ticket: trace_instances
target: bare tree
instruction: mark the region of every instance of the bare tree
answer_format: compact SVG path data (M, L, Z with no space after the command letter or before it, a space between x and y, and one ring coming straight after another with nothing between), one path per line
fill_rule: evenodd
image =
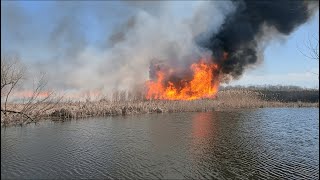
M12 94L17 88L18 84L23 83L23 79L25 81L26 69L21 62L18 56L1 55L1 120L3 120L3 124L6 125L9 123L18 123L22 124L26 123L35 122L45 114L45 112L55 107L62 98L62 96L58 96L54 91L44 91L48 81L45 80L45 74L41 74L39 79L33 84L33 88L31 96L24 98L20 104L15 106L9 106L9 100Z
M312 37L315 42L316 40L316 43L313 43L311 38L309 37L307 42L304 42L304 46L306 47L308 52L304 52L299 49L300 52L306 57L310 59L316 60L319 61L319 39L315 36L313 35Z
M309 36L307 41L304 42L304 46L306 50L307 51L303 51L302 48L298 48L301 54L308 58L312 60L315 60L319 62L319 39L314 35L311 37ZM319 74L317 73L311 72L314 74L318 75L318 79L319 78ZM314 41L316 42L313 42Z
M4 100L4 110L8 109L7 108L7 105L8 99L13 90L21 81L25 73L25 69L19 60L20 59L16 56L10 56L2 55L1 58L1 100L5 99ZM6 116L7 111L3 111ZM1 106L1 110L2 112L2 108Z

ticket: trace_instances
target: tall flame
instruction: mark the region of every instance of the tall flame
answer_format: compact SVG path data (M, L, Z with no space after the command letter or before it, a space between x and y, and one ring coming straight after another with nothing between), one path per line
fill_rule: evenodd
M147 81L146 84L147 88L146 99L152 99L175 100L193 100L203 98L213 98L217 92L219 84L218 77L214 77L214 73L218 68L217 64L210 63L203 61L205 60L201 60L197 63L193 63L190 67L193 73L192 80L182 79L180 82L178 87L174 85L172 81L166 79L167 74L163 71L161 69L156 72L156 79Z

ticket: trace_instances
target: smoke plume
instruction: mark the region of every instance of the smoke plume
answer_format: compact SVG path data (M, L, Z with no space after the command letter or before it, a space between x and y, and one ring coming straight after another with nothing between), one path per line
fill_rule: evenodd
M228 16L217 34L213 34L211 37L206 39L202 38L199 43L202 46L212 51L215 61L219 63L221 68L220 70L222 74L226 74L233 78L237 78L242 75L246 67L255 63L262 57L263 49L267 40L278 37L279 35L288 35L300 25L307 21L315 11L319 4L318 1L293 1L289 0L277 1L262 1L242 0L240 1L232 1L236 6L236 10ZM227 59L223 60L224 53L227 53Z
M255 64L261 58L266 42L274 37L290 34L294 29L308 20L318 7L318 1L252 1L241 0L237 1L199 1L177 2L173 1L145 2L141 1L135 2L120 1L100 2L39 2L38 6L31 13L14 2L1 2L1 21L4 26L1 38L2 49L16 51L32 72L43 71L47 73L50 86L63 90L76 90L103 89L107 91L118 89L126 90L143 84L149 77L149 68L154 59L161 60L170 66L188 70L189 64L204 56L212 56L214 61L219 64L221 68L219 73L230 78L239 78L247 66ZM227 60L221 60L225 53L227 53ZM34 20L41 18L41 22Z

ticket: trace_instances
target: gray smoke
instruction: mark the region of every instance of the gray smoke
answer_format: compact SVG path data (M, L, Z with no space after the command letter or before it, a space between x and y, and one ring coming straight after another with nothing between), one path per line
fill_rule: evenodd
M14 2L1 2L1 19L5 32L1 34L1 39L10 37L10 43L1 42L2 47L17 51L32 72L45 71L48 76L50 86L63 90L68 89L82 91L93 89L103 89L107 91L115 89L129 89L143 84L149 77L149 67L154 59L161 60L172 66L179 67L187 69L190 63L203 56L212 55L221 67L221 73L239 77L247 66L254 63L258 60L260 49L260 40L271 34L265 32L266 27L274 27L276 33L288 34L294 30L297 26L307 21L312 13L311 7L317 7L318 3L310 7L304 1L299 1L272 3L254 3L250 1L206 1L202 2L192 1L184 2L166 1L160 2L126 1L118 2L112 1L78 2L37 2L47 9L34 10L37 16L41 16L42 21L51 22L45 24L49 27L44 28L33 19L30 14ZM227 61L220 61L223 51L230 53ZM100 35L92 39L92 34ZM96 32L91 32L93 28Z

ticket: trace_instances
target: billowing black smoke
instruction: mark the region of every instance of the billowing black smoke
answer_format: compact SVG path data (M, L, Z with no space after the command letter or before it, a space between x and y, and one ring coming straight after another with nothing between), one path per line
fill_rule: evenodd
M211 50L215 59L221 66L221 73L230 75L234 78L239 77L247 66L257 62L259 55L259 45L262 43L265 36L270 35L270 32L267 32L265 27L269 27L275 29L279 34L288 35L298 26L306 22L312 14L312 7L318 7L319 5L318 1L286 0L274 0L263 1L243 0L241 1L233 1L237 7L234 13L230 14L226 19L219 32L213 35L208 39L200 42L200 45Z

